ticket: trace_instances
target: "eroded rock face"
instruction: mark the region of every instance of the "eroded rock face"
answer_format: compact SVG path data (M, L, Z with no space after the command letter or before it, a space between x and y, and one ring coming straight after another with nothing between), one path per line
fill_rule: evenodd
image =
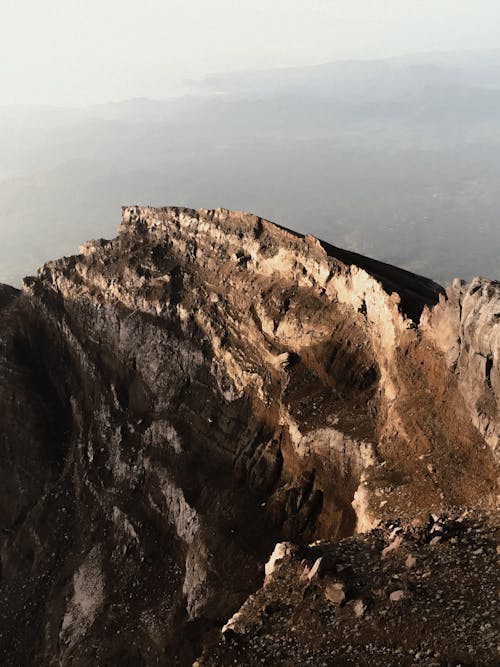
M191 664L205 644L264 580L264 567L277 542L308 543L315 539L336 540L370 528L391 516L415 517L449 505L491 507L497 489L495 455L500 425L498 284L483 282L454 286L448 296L432 281L293 233L254 216L222 210L153 209L125 208L117 240L87 242L80 255L46 264L35 278L26 279L22 295L6 289L0 294L2 429L1 480L6 482L0 498L3 608L0 612L0 651L4 664L116 664L125 657L134 664Z
M458 379L459 388L474 425L475 425L498 458L500 453L500 282L476 278L468 285L456 279L447 291L446 299L442 297L439 304L431 311L426 311L422 324L422 328L427 336L443 354L449 368Z

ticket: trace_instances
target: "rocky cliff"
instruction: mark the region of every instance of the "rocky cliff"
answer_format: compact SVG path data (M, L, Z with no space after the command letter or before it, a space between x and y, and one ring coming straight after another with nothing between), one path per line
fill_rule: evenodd
M319 539L328 553L336 544L357 544L355 569L363 569L363 549L384 549L396 539L386 525L404 531L451 512L455 523L474 510L474 526L491 524L496 497L500 427L500 284L477 278L469 286L456 281L447 292L430 280L286 230L255 216L239 212L125 207L117 239L87 242L78 255L46 264L36 277L26 279L21 293L4 286L0 293L0 535L1 565L0 654L4 665L190 665L196 660L209 664L306 664L308 658L277 657L266 644L257 657L251 645L229 648L241 633L232 621L219 645L220 629L263 584L265 563L272 581L275 561L286 564L286 577L294 577L298 552ZM321 653L327 664L405 664L404 651L377 658L361 652L355 662L329 662L330 648ZM245 636L257 629L244 621L248 601L238 617ZM306 622L312 606L301 601L299 622ZM375 529L371 548L357 534ZM308 591L322 572L303 577ZM491 646L485 645L483 660L494 660ZM492 541L479 544L487 560ZM332 602L332 615L344 599Z

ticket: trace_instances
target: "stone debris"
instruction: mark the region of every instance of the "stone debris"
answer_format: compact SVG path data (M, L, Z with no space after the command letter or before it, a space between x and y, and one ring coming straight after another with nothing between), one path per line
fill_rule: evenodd
M265 616L262 626L246 635L234 638L220 651L217 644L203 652L203 664L212 667L236 664L255 665L263 664L310 665L350 664L377 667L464 665L483 665L493 667L497 664L498 626L495 622L497 605L497 568L496 557L498 514L493 516L472 510L462 522L462 533L468 537L462 544L444 540L432 547L427 540L428 528L425 521L417 528L409 520L400 522L401 545L384 561L380 561L380 545L390 538L393 528L381 527L369 533L342 540L335 544L322 543L303 549L285 560L277 576L256 594L254 603L243 610L250 620L260 613L265 600L281 599L281 606L275 613ZM304 559L312 566L321 556L322 565L305 595L296 576L304 567ZM442 527L453 526L461 510L438 517ZM332 579L340 565L343 579ZM482 551L471 561L471 554L479 549L482 544Z
M321 566L322 560L320 556L314 563L307 575L308 580L310 581L315 578L318 574Z
M282 543L277 543L268 561L265 566L265 575L267 580L272 576L283 560L291 551L293 549L292 545L286 543L280 542Z
M355 600L350 604L352 604L352 608L355 616L357 619L362 618L366 610L366 607L363 601L364 600Z
M325 597L331 602L336 605L340 605L345 601L346 597L345 589L343 583L332 583L326 585L325 592Z
M383 560L388 557L389 554L394 551L398 550L401 545L402 541L402 537L395 537L387 547L383 549L381 556ZM391 540L391 535L390 538Z
M407 596L403 590L399 589L390 593L389 598L392 602L398 602Z
M412 555L408 555L408 556L405 561L405 565L408 569L412 569L416 567L417 563L417 561L416 557Z

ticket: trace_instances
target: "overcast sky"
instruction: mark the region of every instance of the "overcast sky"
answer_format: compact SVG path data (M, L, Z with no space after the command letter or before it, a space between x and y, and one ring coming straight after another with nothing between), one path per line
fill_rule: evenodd
M0 104L31 104L82 105L142 96L161 98L176 93L180 82L209 73L315 64L342 59L371 59L417 52L500 48L500 3L496 0L95 0L0 0Z

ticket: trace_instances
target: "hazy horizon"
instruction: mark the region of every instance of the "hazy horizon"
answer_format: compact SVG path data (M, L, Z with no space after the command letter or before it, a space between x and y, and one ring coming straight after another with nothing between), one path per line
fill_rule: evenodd
M146 204L247 210L303 233L312 233L329 242L447 282L456 275L469 278L476 274L498 277L500 233L500 6L493 2L432 1L378 3L316 0L306 6L296 1L241 5L225 0L203 3L192 0L81 2L74 0L7 0L0 5L0 280L16 284L45 261L74 252L87 238L115 236L122 204Z
M342 58L300 65L295 65L228 70L229 71L209 71L195 77L178 81L176 86L166 95L130 95L113 99L101 99L86 103L74 104L41 103L33 102L17 102L4 104L0 103L0 109L38 108L51 110L86 111L96 108L143 101L150 102L164 102L201 95L205 88L209 88L212 81L228 77L237 77L258 76L264 74L275 74L305 69L310 70L315 70L331 66L372 64L390 62L405 62L409 64L413 61L420 63L427 61L432 66L436 59L441 60L469 57L476 58L489 55L498 59L500 66L500 47L498 48L479 48L456 51L447 51L443 50L427 51L402 52L396 56L389 56L377 58ZM208 89L206 95L223 95L227 91L216 91Z
M210 74L309 66L338 61L375 60L424 53L498 49L500 45L500 7L491 0L478 0L473 4L464 0L418 0L410 4L395 0L385 2L341 0L313 0L306 6L297 0L256 1L250 4L236 3L232 0L214 0L210 3L180 0L109 0L105 3L95 0L5 0L0 6L0 105L29 104L79 107L139 97L162 98L185 91L191 82Z

